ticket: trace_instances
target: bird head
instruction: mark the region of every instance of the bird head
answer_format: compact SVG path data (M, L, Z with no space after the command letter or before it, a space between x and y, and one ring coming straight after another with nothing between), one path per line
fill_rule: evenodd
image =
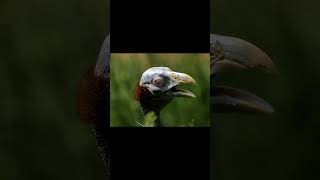
M274 111L272 106L267 102L261 98L247 91L225 86L216 86L215 81L216 75L225 72L237 70L254 70L260 72L275 74L278 73L270 57L260 49L254 45L241 39L213 34L210 34L210 50L211 82L211 103L213 112L223 113L224 112L234 112L257 113L269 114Z
M169 67L151 67L144 72L141 77L140 82L136 85L135 92L135 99L139 101L142 108L144 112L155 111L159 111L167 105L170 101L176 97L190 97L192 98L196 96L190 91L176 87L182 83L194 84L197 82L189 75L184 73L172 71Z

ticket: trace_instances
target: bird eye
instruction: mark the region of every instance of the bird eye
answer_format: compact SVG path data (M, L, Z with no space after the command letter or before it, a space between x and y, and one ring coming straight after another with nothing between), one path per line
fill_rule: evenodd
M153 84L158 87L162 87L164 84L164 79L162 77L158 76L159 77L155 77L153 81Z

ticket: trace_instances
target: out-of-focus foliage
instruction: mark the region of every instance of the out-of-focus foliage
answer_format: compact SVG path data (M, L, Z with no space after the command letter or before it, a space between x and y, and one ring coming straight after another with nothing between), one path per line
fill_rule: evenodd
M154 127L155 121L157 117L154 112L150 112L146 114L144 118L144 123L143 127Z
M166 107L161 112L161 120L164 126L209 126L209 114L210 110L209 87L209 54L111 54L111 61L111 126L131 126L140 127L139 123L143 125L143 117L138 102L134 100L133 95L135 86L140 80L142 74L147 68L157 66L166 66L170 68L174 71L183 72L192 76L197 82L196 86L188 84L179 86L192 91L198 97L194 98L176 98Z
M95 139L86 123L80 121L76 112L75 101L77 83L86 72L91 65L95 64L102 43L109 29L107 24L108 0L98 0L88 1L70 0L66 1L62 0L47 1L35 0L27 1L5 0L0 2L0 83L0 180L7 180L85 180L92 180L105 179L103 163L98 154L95 143Z
M245 39L257 45L271 56L280 72L279 76L273 76L257 73L249 73L243 72L222 74L218 76L218 83L246 89L255 93L269 101L275 107L275 113L268 117L252 115L228 115L214 114L213 143L214 153L213 157L214 167L213 172L215 180L293 180L320 179L319 169L320 155L320 117L319 113L320 103L319 95L320 89L320 65L319 54L320 34L319 11L320 1L300 0L212 0L213 10L212 15L211 32Z

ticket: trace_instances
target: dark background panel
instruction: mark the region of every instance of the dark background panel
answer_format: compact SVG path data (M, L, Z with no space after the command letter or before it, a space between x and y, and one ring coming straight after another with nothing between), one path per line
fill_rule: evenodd
M112 12L111 10L111 24L112 42L111 52L122 53L130 53L134 52L141 53L161 53L159 52L168 53L206 53L210 50L207 44L209 44L209 10L210 12L209 0L197 1L172 1L168 0L156 1L143 1L139 0L135 1L123 0L111 1Z
M102 43L110 28L107 22L109 9L108 0L97 0L91 1L77 0L61 1L63 0L49 1L34 0L28 1L6 0L0 2L0 95L0 179L12 180L57 179L75 179L82 180L105 179L103 163L99 157L95 145L95 139L91 134L90 129L84 122L80 122L78 115L76 114L75 101L77 83L87 70L89 66L95 63Z
M320 14L318 9L319 3L314 1L288 0L277 1L273 0L264 1L246 0L239 1L233 0L213 0L213 17L211 23L211 32L226 35L239 37L247 40L257 45L268 53L274 61L280 72L279 76L275 77L262 74L240 72L242 73L219 75L219 82L224 84L249 90L268 100L275 107L275 113L269 117L246 115L215 115L213 131L214 155L214 176L216 180L239 180L244 179L248 180L259 179L263 180L310 179L320 179L319 171L320 131L320 125L318 109L319 105L320 64L318 52L320 41L320 26L318 18Z
M155 128L119 128L114 127L110 129L111 133L110 148L111 146L111 179L117 180L130 178L135 179L209 179L210 171L210 128Z

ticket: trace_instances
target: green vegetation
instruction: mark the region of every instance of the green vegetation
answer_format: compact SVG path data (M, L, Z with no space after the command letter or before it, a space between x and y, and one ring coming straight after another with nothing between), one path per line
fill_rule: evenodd
M150 121L144 118L140 110L139 103L133 99L134 88L139 81L142 74L147 68L157 66L166 66L175 71L187 73L193 77L197 82L197 86L189 85L182 85L180 86L191 91L198 97L194 98L176 98L166 107L162 110L161 115L162 124L171 127L190 127L209 126L210 101L209 94L210 94L209 83L210 79L209 74L209 54L112 54L111 59L111 113L111 126L128 126L141 127L141 125L150 124Z
M144 122L143 127L154 127L155 123L155 121L157 117L154 112L150 112L146 114L144 118Z

